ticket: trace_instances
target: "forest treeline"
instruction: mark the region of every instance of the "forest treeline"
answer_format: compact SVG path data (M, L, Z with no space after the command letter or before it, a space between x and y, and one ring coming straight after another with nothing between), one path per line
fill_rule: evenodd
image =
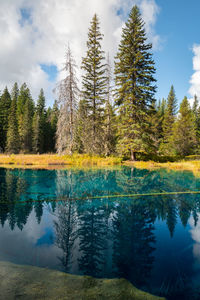
M138 7L134 5L122 31L121 40L114 63L114 73L112 69L109 57L102 49L101 44L103 37L101 33L99 19L95 13L89 28L86 53L82 60L82 86L80 91L76 74L78 69L69 45L67 51L64 69L66 76L55 88L58 96L52 108L46 109L44 92L41 88L36 104L32 98L31 93L25 82L19 89L16 82L10 93L6 87L0 97L0 151L10 153L39 153L56 152L60 154L65 153L88 153L108 156L114 154L133 159L137 158L161 156L183 156L200 153L200 109L195 95L192 108L186 96L182 101L179 108L174 89L172 85L167 99L156 101L155 96L156 88L155 65L152 55L152 45L148 43L142 18Z

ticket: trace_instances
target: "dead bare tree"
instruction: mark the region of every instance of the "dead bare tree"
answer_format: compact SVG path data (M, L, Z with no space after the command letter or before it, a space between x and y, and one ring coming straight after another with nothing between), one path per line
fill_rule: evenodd
M64 67L62 71L64 71L67 73L65 78L59 82L55 90L58 90L58 102L60 111L57 125L56 140L56 145L57 153L61 154L66 153L72 154L74 143L75 119L76 114L77 110L79 96L80 92L78 86L78 81L76 77L76 72L77 66L74 59L69 45L66 54L66 59Z

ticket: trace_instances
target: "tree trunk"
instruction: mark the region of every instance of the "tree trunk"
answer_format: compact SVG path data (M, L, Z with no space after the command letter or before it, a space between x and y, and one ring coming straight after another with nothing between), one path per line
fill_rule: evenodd
M131 151L131 161L135 161L136 160L135 153L132 149Z

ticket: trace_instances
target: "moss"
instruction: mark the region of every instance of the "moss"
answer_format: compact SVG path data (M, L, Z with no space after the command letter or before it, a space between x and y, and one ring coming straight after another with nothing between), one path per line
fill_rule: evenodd
M141 291L137 289L125 279L97 279L86 276L80 276L72 275L52 270L37 267L16 265L8 262L0 262L0 299L5 299L9 300L14 299L26 299L24 300L40 299L57 300L55 299L72 300L135 300L160 300L165 298L160 298Z

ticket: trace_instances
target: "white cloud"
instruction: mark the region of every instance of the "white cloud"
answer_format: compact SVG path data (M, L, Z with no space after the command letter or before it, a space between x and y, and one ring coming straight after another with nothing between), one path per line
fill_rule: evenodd
M190 80L190 84L191 84L189 91L190 94L193 98L196 94L198 98L200 101L200 45L194 45L193 48L193 55L194 53L193 60L193 68L194 72ZM191 102L193 102L192 100L191 98Z
M40 64L53 64L57 66L58 70L62 69L66 47L68 42L70 42L73 53L79 67L82 58L85 54L87 35L91 20L95 12L99 15L101 26L101 31L104 35L103 47L106 52L110 52L111 58L115 55L121 34L121 30L128 13L134 4L140 5L142 15L145 22L146 30L150 40L156 49L159 42L159 36L154 32L154 27L159 10L155 0L54 0L5 0L7 1L0 0L0 37L1 41L0 54L0 86L1 90L7 84L10 88L16 80L21 85L25 80L30 87L33 97L36 98L41 87L43 87L48 98L53 98L52 89L56 82L50 82L48 76L40 66ZM30 20L26 19L22 20L21 9L27 11L30 16ZM122 14L116 13L120 11Z

